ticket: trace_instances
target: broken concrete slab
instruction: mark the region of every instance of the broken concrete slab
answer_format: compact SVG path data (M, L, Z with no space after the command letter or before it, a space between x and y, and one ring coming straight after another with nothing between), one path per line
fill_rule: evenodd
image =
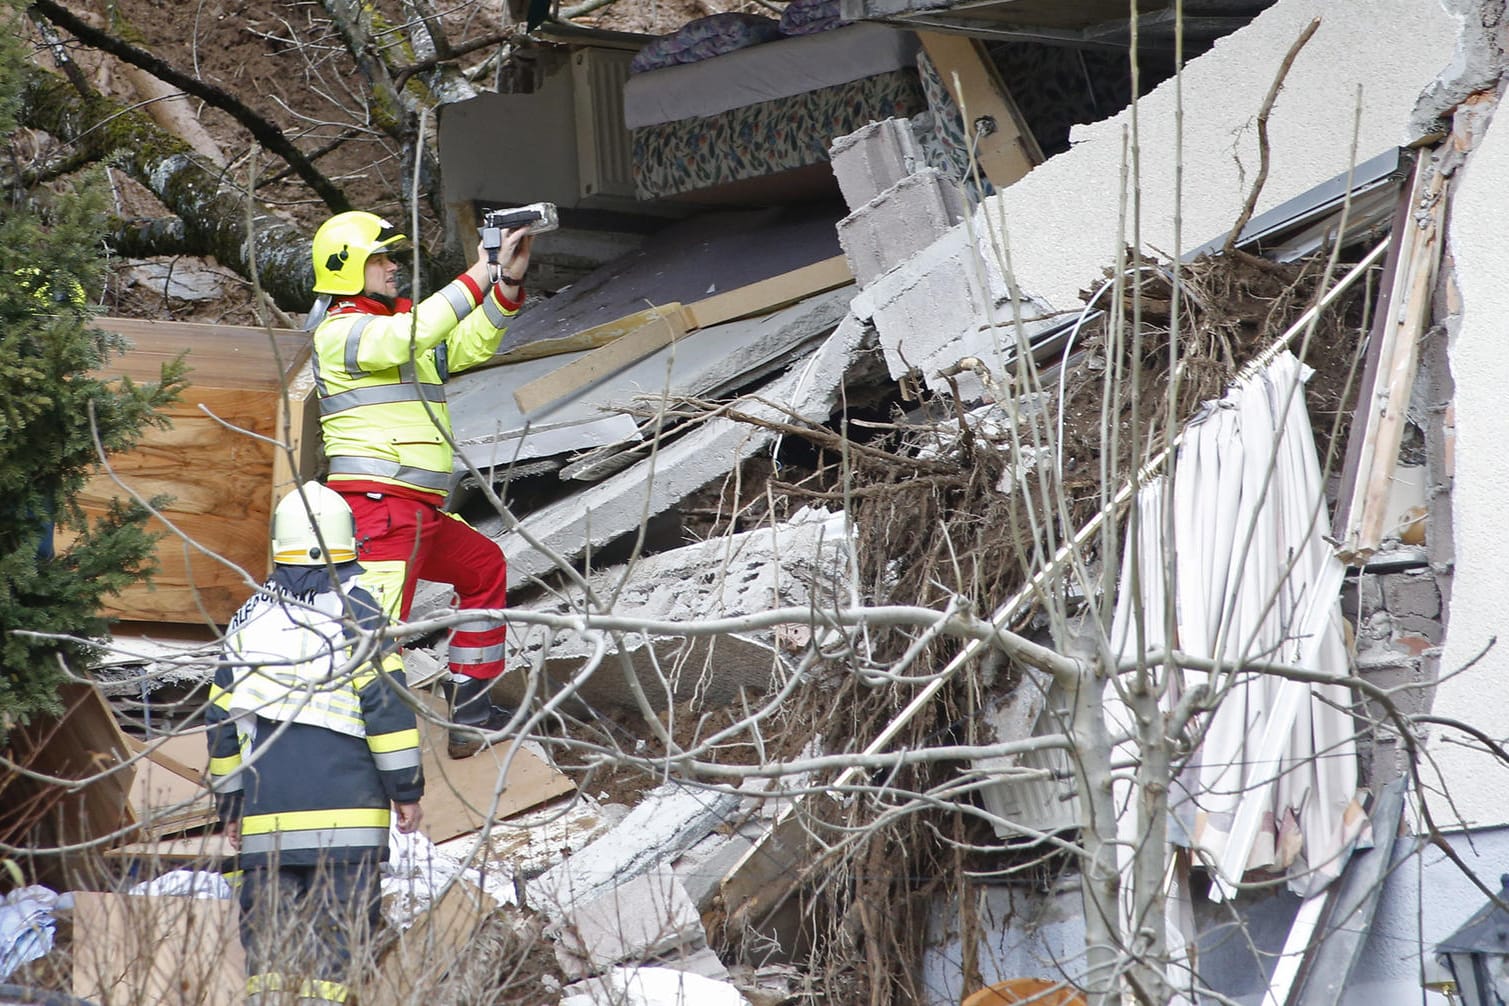
M735 468L741 462L764 448L777 437L774 432L729 419L714 418L650 458L570 498L528 514L523 523L534 539L569 561L638 528L645 515L663 513L692 492ZM811 356L760 390L757 397L769 402L788 403L791 414L810 421L825 421L837 405L844 376L859 355L869 329L850 314ZM518 533L505 533L498 538L509 561L509 587L550 572L555 563L544 550L535 548ZM739 407L752 415L771 420L790 421L787 410L749 400ZM426 597L430 605L440 598L433 594Z
M647 960L683 949L689 953L706 947L706 936L698 911L674 872L664 868L652 870L608 890L595 900L573 904L558 923L546 934L558 936L555 948L559 964L568 978L582 978L599 973L616 964Z
M860 129L835 139L830 146L830 162L844 200L851 210L858 209L926 164L925 157L917 146L910 121L893 117L866 125Z
M784 607L830 606L842 592L853 561L849 529L843 513L804 507L785 522L644 557L630 567L616 567L596 573L587 581L593 597L614 597L614 615L664 623L742 616ZM580 694L590 704L637 705L613 654L623 652L656 708L697 694L711 708L729 703L745 688L763 691L791 653L804 652L811 633L775 627L705 639L669 634L626 633L608 640L605 670L586 680ZM508 669L542 671L547 692L579 675L584 663L597 652L603 633L554 630L520 624L513 630ZM556 594L523 606L523 610L566 614L591 610L583 589L571 584ZM516 702L522 698L523 674L503 680L504 697Z
M1310 0L1281 0L1185 66L1180 84L1171 78L1139 100L1136 110L1140 151L1140 241L1169 255L1228 231L1235 223L1259 162L1253 118L1288 49L1316 13L1325 15L1318 30L1293 63L1268 124L1271 168L1255 210L1262 213L1346 170L1354 140L1359 159L1418 138L1406 125L1421 93L1453 59L1460 16L1439 5L1403 0L1344 0L1319 6ZM981 251L992 272L992 291L1002 295L1006 288L990 252L992 237L1009 241L1012 269L1019 288L1061 310L1078 305L1080 288L1116 258L1122 240L1120 202L1125 190L1123 145L1131 110L1094 124L1073 127L1072 147L981 204L975 216Z
M1024 324L1019 337L1010 303L998 305L988 291L981 261L965 225L961 224L896 268L879 277L854 297L851 307L855 314L874 323L891 377L899 380L914 371L920 372L928 388L936 393L952 394L949 383L939 374L966 358L976 358L997 375L1005 373L1019 342L1058 326L1060 319L1047 319L1045 307L1028 301L1017 306ZM961 399L978 399L985 389L978 377L967 372L957 376Z
M693 787L671 781L652 791L611 831L529 883L526 888L529 904L555 919L563 918L572 905L585 904L602 896L610 889L668 862L709 833L736 811L742 801L740 795Z
M924 167L900 180L851 213L837 224L838 236L853 275L861 287L867 286L877 277L911 258L919 249L937 240L962 219L966 211L964 192L959 183L934 168Z

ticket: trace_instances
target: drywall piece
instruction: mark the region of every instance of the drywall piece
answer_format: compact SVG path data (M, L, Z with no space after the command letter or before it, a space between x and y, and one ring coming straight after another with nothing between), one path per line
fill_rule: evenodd
M636 327L609 343L572 360L549 374L516 389L513 398L522 412L529 413L568 396L580 396L599 383L658 350L685 336L688 329L687 317L680 304L672 304L652 312Z
M918 31L919 41L936 68L946 88L960 109L975 141L976 158L980 168L996 189L1003 189L1019 180L1044 160L1042 151L986 53L982 41L965 35Z
M510 754L509 742L486 748L469 759L453 760L444 755L447 728L431 719L445 720L445 702L433 696L420 696L424 708L419 717L423 771L426 782L422 831L436 844L476 830L490 820L502 820L572 791L575 787L570 779L523 746Z
M693 332L605 380L589 394L564 403L539 423L527 421L510 392L513 388L545 376L576 356L541 359L453 377L447 391L453 426L459 448L480 468L639 440L638 424L630 417L604 410L646 396L707 396L723 394L771 371L797 350L828 332L845 314L850 296L846 288L812 296L769 315L736 321Z
M670 860L727 820L740 806L741 796L669 782L652 791L610 832L527 884L528 905L560 920L574 906L592 902L614 887L645 873Z
M717 981L727 981L730 977L730 972L716 953L707 946L691 952L681 951L671 955L663 955L657 963L664 967L697 975Z
M850 269L861 287L869 285L876 277L911 258L917 251L939 239L965 216L964 192L958 183L934 168L923 168L897 182L838 222L837 231Z
M909 119L887 118L835 139L830 146L830 162L844 200L851 210L859 208L924 165L926 161L916 144Z
M1294 62L1269 119L1270 171L1255 210L1261 213L1344 171L1352 155L1354 128L1359 159L1417 139L1407 125L1419 95L1454 58L1460 15L1439 4L1405 0L1281 0L1185 66L1182 76L1182 126L1176 119L1176 82L1170 79L1139 100L1137 111L1140 183L1140 242L1170 255L1228 231L1235 223L1259 164L1254 118L1287 50L1314 16L1323 18L1319 29ZM1080 289L1116 258L1122 241L1123 143L1132 118L1129 109L1102 122L1074 127L1071 149L1045 162L1012 186L982 201L976 217L982 254L989 261L990 233L1005 234L1010 243L1012 268L1020 289L1062 311L1078 306ZM992 291L1005 293L1000 272L992 262ZM1176 242L1175 220L1183 226Z
M1454 565L1441 680L1436 684L1433 715L1467 722L1491 739L1509 735L1509 705L1498 699L1509 676L1509 653L1504 634L1504 572L1509 565L1504 529L1509 520L1509 499L1502 489L1509 484L1509 411L1504 408L1503 389L1509 378L1509 355L1503 352L1503 319L1509 315L1509 247L1502 238L1503 195L1509 185L1509 117L1495 115L1459 176L1449 217L1448 237L1461 304L1448 347L1455 413L1451 507ZM1430 744L1431 770L1427 777L1432 813L1443 828L1486 828L1509 823L1509 806L1502 797L1509 784L1509 768L1461 732L1436 729Z
M747 1001L733 985L667 966L635 966L615 968L603 977L590 979L567 987L560 1006L747 1006Z
M614 567L596 573L587 581L593 597L614 597L613 615L663 623L741 616L783 607L826 609L842 594L853 556L844 514L805 507L781 524L713 539L640 559L631 567ZM604 669L583 683L579 694L590 703L635 707L635 699L621 672L620 645L652 703L658 707L697 694L709 708L732 702L743 688L764 691L786 655L803 652L812 634L809 622L725 635L716 640L663 633L652 635L633 633L607 639ZM508 669L542 668L547 692L579 675L586 660L596 652L603 633L545 629L518 623L512 633ZM566 614L590 610L582 588L570 584L553 595L525 606L525 610ZM505 697L516 701L522 694L524 674L504 677Z
M80 890L74 892L73 994L104 1006L134 1006L147 1002L169 1006L230 1006L244 1002L244 956L238 935L236 906L234 901L170 896L123 895Z
M629 813L629 808L619 804L600 804L589 795L577 793L567 800L561 800L515 817L480 834L463 836L438 847L445 855L462 862L471 862L478 842L486 843L482 854L486 864L501 863L518 876L536 876L587 846L617 825Z
M665 512L688 494L735 468L739 462L761 450L776 437L773 432L721 417L708 422L651 458L570 498L530 514L523 523L535 540L570 560L588 548L599 547L638 527L643 515ZM825 421L835 408L845 372L860 353L868 329L851 315L846 317L813 355L759 391L765 401L786 403L793 414L811 421ZM554 560L516 534L504 534L499 541L508 557L510 586L551 571ZM739 406L744 413L771 420L790 421L786 411L751 400Z
M874 323L891 377L899 380L915 370L920 372L928 389L951 395L950 385L939 373L966 358L976 358L998 376L1004 373L1019 341L1010 304L996 306L987 294L981 266L965 225L961 224L896 268L875 280L854 297L851 310ZM1046 312L1032 302L1019 304L1024 339L1058 325L1058 319L1043 319ZM975 375L966 372L956 377L963 400L980 398L985 387Z
M657 868L610 889L594 901L574 904L555 927L557 960L567 977L574 979L596 974L617 963L651 959L685 948L689 952L706 946L706 935L697 909L673 871Z
M738 319L766 313L851 282L853 278L845 257L839 255L735 289L687 304L685 310L687 322L690 327L705 328Z

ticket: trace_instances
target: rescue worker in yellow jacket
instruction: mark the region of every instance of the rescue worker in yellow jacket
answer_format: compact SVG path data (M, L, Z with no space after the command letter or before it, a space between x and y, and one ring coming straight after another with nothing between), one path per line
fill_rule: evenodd
M480 364L493 355L509 321L522 306L531 239L518 230L504 234L493 276L479 243L477 262L441 290L415 304L397 296L395 249L407 237L374 214L357 211L336 214L318 229L312 247L317 302L313 340L324 445L330 464L329 485L346 499L355 515L363 580L392 619L408 619L418 578L454 585L460 610L502 609L506 602L506 563L498 544L443 509L452 472L451 430L444 386L449 375ZM467 758L482 747L487 734L507 726L511 713L492 704L488 689L503 669L505 628L501 620L479 617L458 625L449 642L449 674L444 683L452 724L447 749L450 758Z
M395 648L373 636L387 621L372 595L356 585L355 527L351 513L341 496L313 481L287 495L274 512L274 572L263 588L240 609L230 623L208 710L211 784L226 833L239 852L241 938L247 954L249 1003L343 1003L348 999L354 949L380 920L379 864L387 859L391 814L403 834L418 829L424 784L415 714L403 701L404 671Z

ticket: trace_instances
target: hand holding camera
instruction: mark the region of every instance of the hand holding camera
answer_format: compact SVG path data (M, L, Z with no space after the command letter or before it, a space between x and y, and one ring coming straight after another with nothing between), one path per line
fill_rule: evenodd
M483 210L483 226L479 229L481 254L486 258L490 281L520 286L528 263L530 245L533 235L556 229L559 225L556 207L553 203L544 202L503 210Z

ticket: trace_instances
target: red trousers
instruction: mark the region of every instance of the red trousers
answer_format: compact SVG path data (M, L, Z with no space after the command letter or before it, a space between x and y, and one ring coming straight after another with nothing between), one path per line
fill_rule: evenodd
M459 610L502 609L506 604L506 561L498 545L457 516L443 512L432 505L395 496L358 492L341 492L354 513L357 538L357 558L364 570L358 581L372 593L392 620L408 619L418 578L452 585L456 589ZM458 625L450 639L449 660L451 672L484 679L496 678L504 668L505 624L494 618L476 618Z

